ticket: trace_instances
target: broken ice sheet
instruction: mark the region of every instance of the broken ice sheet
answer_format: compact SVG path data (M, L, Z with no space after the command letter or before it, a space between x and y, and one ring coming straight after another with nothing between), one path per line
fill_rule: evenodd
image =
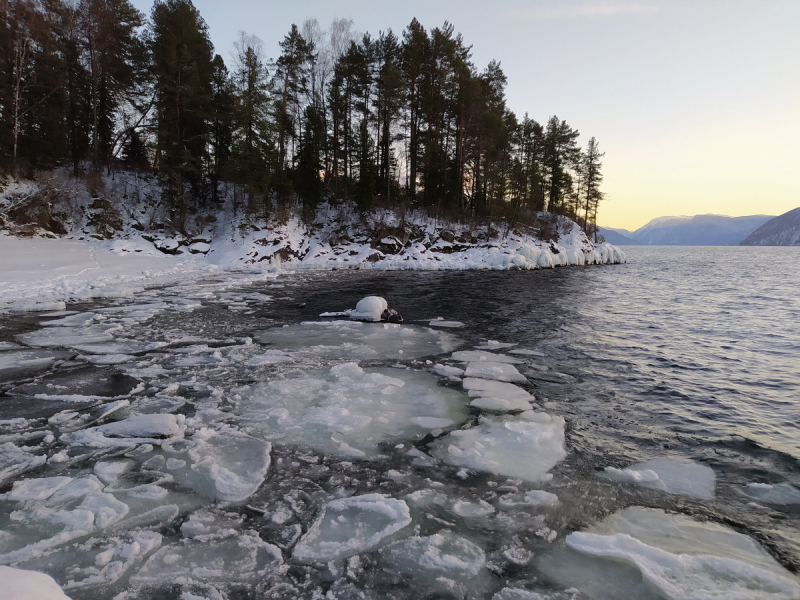
M331 321L329 322L308 322L265 330L254 334L255 339L277 349L302 351L302 353L324 357L344 358L395 359L401 358L410 359L449 352L460 345L460 340L452 334L423 327L385 323L366 323L354 321Z
M436 378L429 373L400 369L363 369L355 363L345 363L324 371L310 372L307 378L288 378L237 390L242 397L235 410L241 417L241 425L253 434L270 440L305 445L332 455L363 457L373 454L380 442L395 442L422 436L432 429L444 427L463 421L466 417L465 397L461 392L439 386Z
M532 482L549 481L553 476L547 472L567 455L564 446L564 421L562 417L527 411L516 417L481 417L478 425L469 429L453 431L430 444L432 455L452 465L487 471L496 474L522 478Z
M537 559L538 566L549 577L566 586L573 586L597 600L624 598L651 600L666 598L683 598L741 600L767 599L772 600L788 600L800 597L800 583L751 539L726 527L712 523L695 521L686 516L668 514L660 510L632 507L613 515L584 532L571 533L566 539L566 547Z
M21 563L20 567L46 573L51 576L67 590L91 589L109 585L117 581L135 565L141 563L146 556L161 545L162 537L159 533L144 531L131 531L113 537L93 538L83 542L67 546Z
M72 540L106 528L124 518L129 510L128 505L116 499L112 494L101 491L104 486L94 475L75 479L71 477L51 477L18 481L2 503L10 502L14 509L8 511L8 521L3 523L3 529L6 533L0 554L0 564L11 564L41 556L45 552Z
M292 555L294 560L305 563L323 563L352 556L373 550L391 536L406 527L412 521L406 502L380 494L366 494L332 501L324 506L321 513L295 547Z

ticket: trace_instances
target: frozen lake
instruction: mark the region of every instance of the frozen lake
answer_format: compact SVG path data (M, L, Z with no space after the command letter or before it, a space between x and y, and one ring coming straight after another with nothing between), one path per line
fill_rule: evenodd
M0 564L48 573L72 599L367 598L471 598L556 600L689 598L800 599L800 329L800 252L795 248L626 248L628 264L523 272L334 272L289 274L246 285L235 273L44 314L0 318ZM361 324L318 315L353 308L362 296L381 295L406 318L403 325Z

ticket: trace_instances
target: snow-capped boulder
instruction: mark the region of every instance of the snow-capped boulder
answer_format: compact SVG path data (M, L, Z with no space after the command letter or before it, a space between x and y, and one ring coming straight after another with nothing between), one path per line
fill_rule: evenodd
M368 296L359 301L355 310L350 315L351 320L379 322L384 311L388 309L388 303L384 298L376 296Z

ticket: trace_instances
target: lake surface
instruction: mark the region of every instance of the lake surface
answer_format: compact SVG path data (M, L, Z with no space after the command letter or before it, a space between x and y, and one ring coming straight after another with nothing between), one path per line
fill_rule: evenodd
M134 298L69 307L76 315L0 317L0 473L5 474L0 504L0 563L49 572L72 598L110 598L124 590L129 598L232 597L441 598L662 598L666 583L641 577L645 557L664 570L657 553L641 551L623 567L563 543L573 531L631 532L636 528L664 533L650 545L662 548L694 527L710 527L669 551L704 555L717 535L740 553L725 556L775 573L776 596L754 587L746 598L794 598L789 580L800 564L800 248L648 247L630 246L626 265L520 272L337 272L289 274L242 287L235 273L182 288L151 289ZM460 379L484 368L452 353L477 349L503 356L522 379L505 378L533 397L534 416L476 408ZM381 295L406 318L404 327L308 325L323 312L352 308L365 295ZM172 415L181 442L163 442L173 430L98 434L97 425L149 415ZM98 489L68 498L12 489L13 480L45 478L52 484ZM723 578L695 566L691 585L671 570L668 579L678 589L723 589ZM95 512L94 525L74 525L81 511Z

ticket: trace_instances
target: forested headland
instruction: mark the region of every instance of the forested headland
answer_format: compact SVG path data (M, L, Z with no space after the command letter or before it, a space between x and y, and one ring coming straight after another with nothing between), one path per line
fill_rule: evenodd
M17 178L59 168L85 178L122 169L154 173L175 224L200 209L208 210L232 189L252 216L266 216L280 207L295 207L309 216L322 201L353 201L361 214L375 207L424 209L430 214L461 221L504 221L508 224L531 222L539 210L573 218L592 236L602 192L601 152L594 137L581 149L578 131L554 115L543 124L512 112L505 103L506 77L498 61L479 69L471 60L471 48L449 23L428 30L415 19L401 33L356 34L351 20L335 19L326 30L313 18L287 32L276 59L267 59L261 39L241 33L229 64L213 49L207 24L190 0L157 0L148 18L125 0L2 0L0 107L0 169Z

